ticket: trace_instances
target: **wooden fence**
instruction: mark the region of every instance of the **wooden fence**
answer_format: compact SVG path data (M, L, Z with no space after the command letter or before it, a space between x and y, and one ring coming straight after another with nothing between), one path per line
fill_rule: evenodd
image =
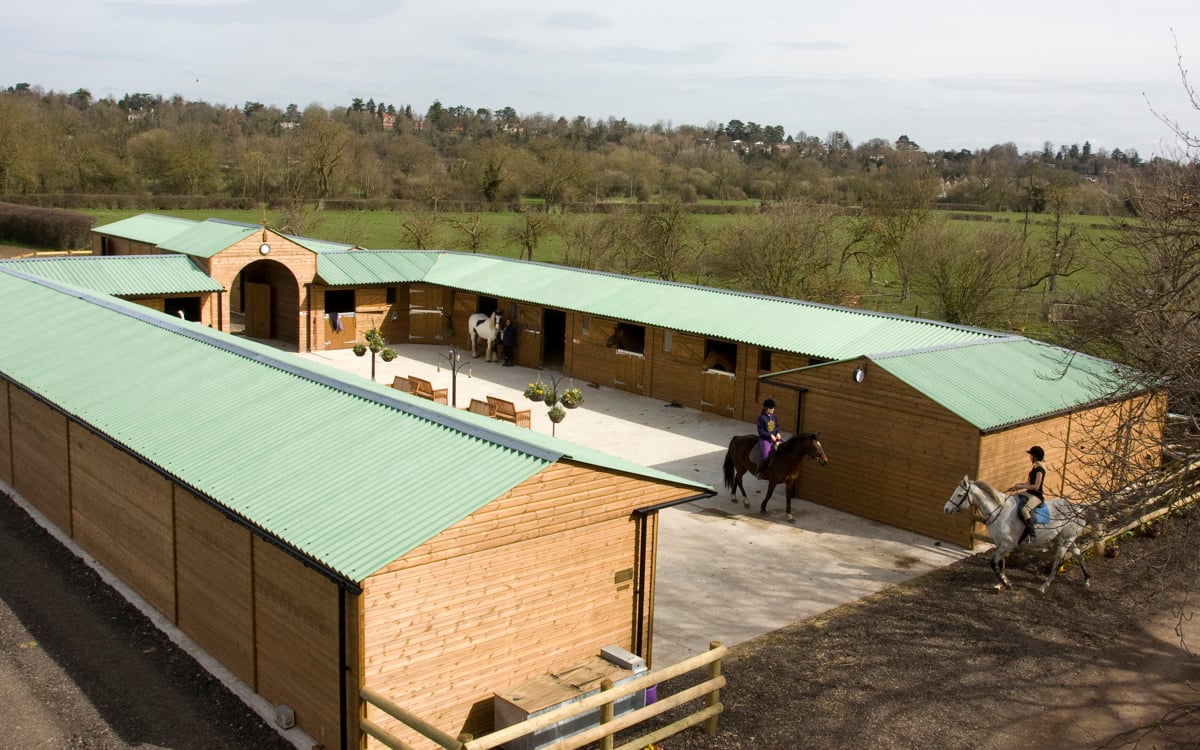
M718 716L723 709L719 691L727 684L721 673L721 663L728 650L718 642L712 642L708 651L673 665L615 685L609 680L604 681L599 692L478 738L467 735L455 738L424 721L366 687L359 693L363 699L446 750L490 750L557 724L599 709L600 718L596 725L560 739L546 747L555 750L573 750L598 742L601 750L639 750L701 723L709 736L716 734ZM696 685L619 716L614 716L614 704L623 698L701 668L707 669L707 679ZM614 747L614 735L661 714L700 699L704 700L704 706L670 724L633 739L618 747ZM410 750L408 746L369 720L363 719L360 726L363 731L392 750Z

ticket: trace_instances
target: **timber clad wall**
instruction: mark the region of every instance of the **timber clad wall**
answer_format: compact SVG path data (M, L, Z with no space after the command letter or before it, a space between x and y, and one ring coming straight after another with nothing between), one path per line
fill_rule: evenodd
M8 387L13 461L12 474L12 486L55 525L66 533L71 534L70 486L68 464L67 422L66 418L29 394L13 386Z
M778 379L811 389L803 397L803 430L819 433L830 463L824 467L806 461L796 490L800 497L867 518L969 546L970 521L964 515L945 516L943 506L967 466L973 475L978 453L978 431L879 367L868 367L866 380L858 384L851 376L858 362L845 362L816 368Z
M253 637L254 627L252 536L248 529L230 522L219 512L187 490L175 486L177 620L179 628L248 685L256 684Z
M71 424L70 431L72 537L103 565L135 590L153 606L171 620L175 619L174 521L171 483L160 474L78 424Z
M463 730L479 736L492 729L492 693L531 678L576 665L609 643L632 649L634 601L637 585L637 524L630 515L633 509L686 496L689 491L567 464L556 464L369 578L364 584L364 683L452 734ZM418 747L427 746L373 709L367 716ZM497 684L497 675L505 675L505 684Z
M337 747L340 728L340 684L338 624L340 602L337 585L257 536L253 538L255 645L257 682L255 690L274 704L286 704L294 709L297 722L315 739L329 747Z
M9 385L6 381L0 380L0 480L7 482L10 486L14 484L13 479L13 470L12 453L13 447L10 430Z

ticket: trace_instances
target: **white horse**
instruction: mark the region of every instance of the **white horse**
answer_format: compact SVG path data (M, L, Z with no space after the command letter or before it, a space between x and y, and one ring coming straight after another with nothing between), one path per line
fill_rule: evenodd
M1004 570L1005 558L1009 552L1018 547L1042 550L1054 548L1054 558L1048 577L1037 589L1041 594L1047 590L1068 552L1076 559L1084 576L1084 586L1090 586L1090 576L1084 565L1083 554L1076 540L1088 528L1100 533L1100 525L1094 520L1094 513L1090 507L1077 505L1063 498L1047 499L1044 504L1048 511L1049 521L1036 523L1036 539L1019 542L1026 528L1018 512L1018 499L1016 495L1006 496L984 481L972 481L965 475L944 507L945 514L952 514L971 504L981 513L994 547L990 565L999 578L996 588L1012 588Z
M487 362L498 361L495 352L495 346L501 324L501 318L499 310L491 314L477 313L469 317L468 324L472 356L478 358L477 341L483 338L486 342L485 353Z

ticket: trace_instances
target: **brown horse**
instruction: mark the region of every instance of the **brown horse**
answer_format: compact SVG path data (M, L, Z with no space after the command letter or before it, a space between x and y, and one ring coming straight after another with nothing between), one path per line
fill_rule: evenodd
M795 522L790 509L802 461L807 456L824 465L829 461L816 433L800 433L780 444L766 470L764 478L770 483L759 511L765 515L767 504L777 484L784 484L786 501L786 517L789 522ZM731 439L724 461L724 485L732 491L732 502L737 502L737 490L741 489L744 506L749 509L747 494L742 483L742 476L757 465L751 458L752 453L758 454L758 435L739 435Z

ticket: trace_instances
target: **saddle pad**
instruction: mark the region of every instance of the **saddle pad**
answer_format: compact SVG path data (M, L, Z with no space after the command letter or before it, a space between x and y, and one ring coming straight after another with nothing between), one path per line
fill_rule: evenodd
M1037 524L1045 524L1049 523L1050 517L1049 509L1045 503L1034 509L1034 519Z

